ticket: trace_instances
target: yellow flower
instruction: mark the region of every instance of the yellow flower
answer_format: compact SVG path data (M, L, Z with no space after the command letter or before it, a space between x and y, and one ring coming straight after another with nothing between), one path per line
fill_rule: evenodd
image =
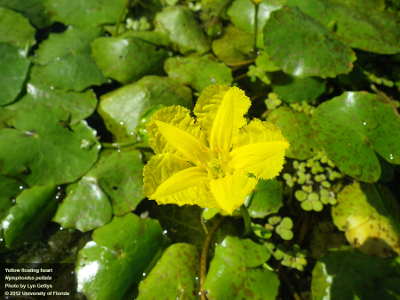
M257 5L263 1L264 0L251 0L253 3Z
M248 124L244 116L252 103L239 88L214 84L206 89L199 98L194 109L195 119L190 116L190 110L180 106L174 106L163 109L155 113L147 127L149 134L149 142L156 153L145 167L143 172L144 180L144 193L150 200L156 200L158 204L198 205L202 207L217 208L223 214L230 214L244 203L245 199L257 184L259 178L264 179L271 179L279 174L283 166L285 150L289 148L289 143L282 135L280 129L272 124L255 119Z

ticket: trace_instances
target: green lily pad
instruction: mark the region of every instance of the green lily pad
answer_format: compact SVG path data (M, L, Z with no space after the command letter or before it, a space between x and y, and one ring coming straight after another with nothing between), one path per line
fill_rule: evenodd
M108 81L102 74L91 57L91 42L97 37L103 34L102 29L82 29L70 27L65 31L58 34L50 34L49 38L40 44L35 56L34 61L37 65L32 68L32 73L42 81L51 86L67 90L81 91L92 85L99 85Z
M259 180L259 181L255 188L254 193L249 206L248 207L248 211L251 217L256 218L263 218L268 215L278 212L283 205L282 200L283 200L282 193L282 185L275 179L271 180Z
M163 74L162 63L167 56L168 58L167 52L163 49L157 49L157 46L153 44L137 38L127 38L101 37L94 40L92 44L92 57L99 68L106 76L125 84L133 82L141 78L142 76L152 74Z
M316 300L329 299L361 299L365 300L386 299L400 299L400 287L398 283L400 280L400 258L384 259L360 253L356 250L348 251L341 251L333 250L318 261L312 273L312 284L311 288L312 294L312 298Z
M68 114L57 106L47 107L42 105L38 105L25 110L21 110L16 117L10 120L10 125L14 127L0 130L0 155L2 159L0 164L2 171L7 175L19 179L30 186L52 184L61 184L75 181L89 170L96 161L100 146L96 137L96 132L89 127L82 121L72 126L68 126Z
M264 28L264 42L271 60L286 73L297 77L318 76L324 78L331 77L335 77L339 74L351 72L356 56L350 47L342 43L335 35L324 28L319 22L305 14L296 7L286 7L271 13L270 18Z
M343 42L353 48L361 49L365 51L373 52L383 54L394 54L400 52L400 33L398 29L398 20L396 15L385 10L385 5L384 1L371 1L370 6L368 3L362 4L357 1L334 1L330 0L326 1L310 0L288 0L288 6L297 6L306 14L315 19L328 28L333 25L335 33L341 38Z
M248 59L252 54L252 49L253 37L249 34L242 30L232 25L228 25L228 26L224 28L224 32L221 38L215 39L212 43L212 49L214 54L222 61L226 63L239 62Z
M98 186L95 179L85 175L80 181L69 185L66 190L66 196L58 209L53 219L53 221L61 224L65 228L75 228L83 232L89 231L107 224L112 219L112 209L111 204L106 194Z
M278 76L274 76L273 90L279 97L281 99L287 103L297 102L301 103L302 101L311 102L317 99L325 90L325 81L321 80L320 78L310 77L301 78L295 77L282 73Z
M101 152L100 159L90 171L85 175L96 181L97 185L107 194L111 201L112 205L113 214L120 216L130 211L134 211L136 207L145 197L142 189L143 181L142 177L143 165L141 154L138 150L128 151L123 151L119 152L114 150L106 150Z
M123 33L123 34L119 35L120 38L133 38L140 39L159 46L164 46L168 47L172 43L167 33L163 32L153 31L142 31L128 30Z
M1 171L0 174L0 192L1 190L0 197L0 220L2 220L8 213L10 208L14 205L16 197L19 195L24 188L24 185L19 181L15 179L6 177Z
M30 61L26 57L26 53L22 50L7 43L0 43L0 63L1 67L0 72L0 82L2 83L2 87L0 91L0 105L5 105L14 101L15 99L21 91L29 69Z
M157 31L163 31L168 33L171 41L177 44L180 52L185 55L193 53L200 55L209 52L210 48L209 44L203 32L195 18L192 12L188 7L178 5L176 6L170 6L164 7L162 11L156 15L154 22Z
M50 221L56 211L58 204L56 197L57 191L57 186L53 185L48 185L44 186L37 186L24 190L16 199L16 205L11 208L8 215L3 220L1 225L3 229L3 234L5 238L7 248L13 249L23 245L23 243L28 241L38 236L48 221Z
M375 182L379 180L381 173L381 168L375 151L391 164L400 164L400 121L393 112L391 105L382 103L376 95L363 92L346 92L341 95L323 103L315 109L312 124L316 133L316 137L324 148L327 155L339 168L343 172L351 176L360 181Z
M193 106L191 93L190 89L178 82L167 77L155 76L146 76L136 82L120 88L102 96L99 104L98 111L105 123L108 130L114 134L117 142L121 142L134 139L134 135L135 129L138 124L140 115L147 109L153 106L161 104L166 106L175 105L181 105L190 108Z
M26 95L16 102L10 105L6 106L9 116L10 117L18 113L22 109L29 109L30 106L34 107L38 104L42 104L48 106L59 106L70 113L70 124L75 125L92 114L97 105L96 95L90 90L83 92L66 91L57 89L52 89L38 80L38 79L32 76L27 85L27 95Z
M30 25L29 21L20 14L15 12L12 10L0 7L0 42L7 42L21 49L27 49L31 46L35 44L35 29Z
M210 264L210 268L205 281L203 287L209 300L253 299L274 300L278 294L279 280L276 273L260 268L261 265L270 258L271 254L264 246L255 243L249 239L241 240L239 238L227 236L222 243L216 247L215 255Z
M230 18L231 22L237 27L252 35L253 40L250 45L252 48L254 43L254 26L255 5L251 1L247 0L234 0L228 9L227 13ZM257 48L264 49L263 40L263 28L268 20L271 12L280 9L286 2L286 0L266 0L268 1L263 1L258 5L257 22Z
M143 219L133 214L129 213L121 217L114 217L110 223L100 228L96 229L93 233L93 241L87 243L83 249L79 251L78 258L76 265L76 272L78 285L77 290L85 294L90 299L102 300L114 299L127 299L124 296L132 286L138 284L141 280L145 271L148 266L156 256L159 251L162 251L164 240L162 229L157 221L149 218Z
M282 133L289 140L291 147L285 153L286 156L295 159L304 160L312 156L314 150L318 150L320 147L314 136L314 131L310 124L311 118L307 115L303 113L295 111L288 107L280 107L273 111L268 116L266 120L281 128Z
M39 28L47 27L51 25L50 17L45 10L43 3L43 0L0 0L0 6L8 8L20 13L25 17L29 19L32 24Z
M195 246L188 244L178 243L172 245L164 251L162 256L145 280L139 284L139 293L138 300L151 299L188 299L198 300L198 282L197 278L199 271L199 255Z
M353 247L357 247L363 253L376 255L385 258L400 254L400 228L398 224L400 223L400 208L397 202L393 197L388 195L383 198L382 190L376 185L356 182L351 185L346 186L338 195L337 199L338 204L332 208L332 215L334 224L341 230L345 232L346 238Z
M119 16L124 5L125 0L108 1L106 0L88 0L84 1L76 0L67 1L59 0L44 0L45 9L50 16L53 22L58 22L82 28L89 27L96 27L103 24L111 24L116 23Z
M190 86L200 92L202 92L206 87L216 83L222 85L230 85L233 80L231 69L230 69L223 63L216 62L212 56L208 56L198 57L192 56L190 57L175 57L169 58L165 61L164 68L169 77Z

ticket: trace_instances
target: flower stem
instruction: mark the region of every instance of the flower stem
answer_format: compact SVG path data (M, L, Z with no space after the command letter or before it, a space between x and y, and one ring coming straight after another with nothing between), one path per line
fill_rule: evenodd
M151 149L148 144L135 141L129 141L131 142L113 143L102 143L102 148L107 149L116 149L128 147L133 146L135 146L136 149L151 150Z
M253 55L256 56L257 54L257 41L258 27L257 20L258 10L259 4L255 4L255 8L254 23L254 38L253 51Z
M117 37L118 37L118 31L121 20L124 13L130 2L130 0L125 0L124 4L118 17L116 25L115 30L114 36Z
M239 208L244 220L245 227L244 236L246 236L250 234L252 230L251 221L251 219L248 211L245 205L243 205Z
M206 277L207 271L207 256L211 239L213 235L218 228L220 226L224 219L224 217L220 217L214 224L210 230L209 230L204 242L201 255L200 270L200 288L201 300L206 300L206 298L203 291L203 285Z

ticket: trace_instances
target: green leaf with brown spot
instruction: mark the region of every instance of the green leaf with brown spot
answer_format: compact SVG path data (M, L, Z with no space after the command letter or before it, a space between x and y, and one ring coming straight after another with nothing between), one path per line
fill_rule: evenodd
M170 78L177 80L177 81L190 86L200 92L212 84L230 85L233 80L231 69L227 67L224 63L217 62L214 57L209 55L209 56L198 57L194 56L188 57L174 57L166 59L164 66L166 72Z
M400 32L398 29L398 15L388 12L385 8L385 1L381 0L360 2L361 1L337 1L329 0L325 1L311 0L288 0L288 6L298 6L304 13L317 20L328 29L333 30L340 37L343 42L351 47L371 52L382 54L394 54L400 52Z
M155 76L145 76L136 82L122 87L102 96L98 109L99 113L102 117L108 130L114 134L117 142L121 142L135 139L135 129L138 124L140 116L144 111L152 106L162 104L166 106L177 105L181 105L191 109L193 107L191 92L189 88L178 82L167 77Z
M273 111L268 116L266 120L281 128L282 133L288 139L291 146L285 153L286 157L302 160L304 160L312 156L313 152L319 149L320 147L314 136L314 131L310 124L311 118L304 113L295 111L288 107L280 107Z
M378 181L381 175L381 169L378 158L375 152L382 156L387 162L394 164L400 164L400 121L394 113L392 107L388 104L384 104L376 95L365 92L345 92L340 96L336 97L329 101L323 103L315 109L312 124L316 132L316 137L324 148L327 155L339 168L342 171L358 180L368 182L374 182Z
M210 264L210 268L203 286L209 300L255 299L274 300L278 294L279 280L276 273L260 268L263 263L269 259L271 255L266 247L255 243L248 239L242 240L236 237L227 236L222 243L216 247L215 255Z
M319 22L305 14L296 7L286 7L271 13L270 18L264 28L264 43L271 60L286 73L292 75L299 77L317 76L322 78L335 77L339 74L351 72L356 57L351 48L340 41L338 37L323 27Z
M96 229L93 233L93 241L88 242L83 249L79 251L76 265L77 287L78 292L82 292L91 300L129 299L131 298L126 296L131 288L138 284L143 278L143 274L152 262L163 249L166 239L162 232L162 229L157 220L153 220L149 218L143 219L131 213L129 213L121 217L114 217L112 221L103 227Z
M162 256L150 273L139 285L139 293L138 300L157 299L177 299L198 300L198 288L199 260L199 254L195 246L188 244L178 243L172 245L164 251ZM165 280L167 278L170 280Z

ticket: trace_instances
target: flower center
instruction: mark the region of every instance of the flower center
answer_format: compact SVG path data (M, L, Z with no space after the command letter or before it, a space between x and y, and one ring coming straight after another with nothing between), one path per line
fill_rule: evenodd
M214 178L221 178L225 177L226 173L226 169L222 167L221 160L216 158L207 163L208 167L209 165L208 173Z

